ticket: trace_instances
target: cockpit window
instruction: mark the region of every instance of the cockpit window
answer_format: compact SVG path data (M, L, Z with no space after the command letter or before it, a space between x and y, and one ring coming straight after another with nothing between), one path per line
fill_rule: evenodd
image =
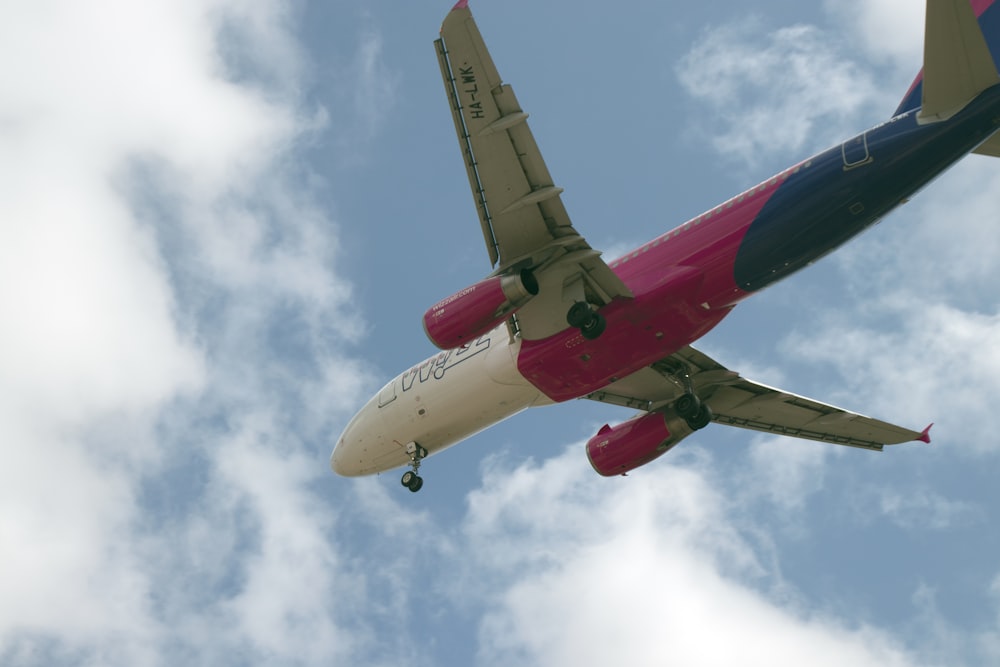
M380 391L379 395L378 404L379 408L384 407L396 399L396 389L397 379L393 379Z

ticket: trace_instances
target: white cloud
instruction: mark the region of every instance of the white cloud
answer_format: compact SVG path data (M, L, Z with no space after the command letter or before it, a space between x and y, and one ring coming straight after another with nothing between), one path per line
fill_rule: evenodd
M938 599L939 591L931 586L921 583L916 588L912 596L912 603L916 611L916 617L913 623L915 635L919 636L922 647L922 655L938 664L969 664L973 665L994 664L1000 656L1000 643L998 643L998 625L991 628L971 627L966 624L957 624L951 621L941 608Z
M825 0L824 8L842 23L846 34L854 37L867 53L875 57L888 59L908 78L903 85L907 84L922 66L925 3L905 0Z
M598 479L587 468L581 448L573 447L563 455L539 465L528 463L511 470L488 468L483 488L471 494L466 526L471 548L463 555L475 577L461 581L466 590L476 582L487 602L488 610L480 629L479 664L609 664L652 665L667 662L689 665L759 664L900 665L921 664L884 631L858 621L834 617L821 608L793 606L760 591L761 584L774 583L778 575L761 564L756 548L746 536L755 526L740 523L706 471L659 462L626 478ZM500 572L514 577L493 579Z
M883 513L903 528L939 530L981 519L981 514L974 505L964 502L947 499L939 494L926 490L903 492L892 490L886 490L879 494L878 505Z
M369 31L363 35L355 60L355 76L360 85L355 90L355 110L358 118L363 124L366 136L371 137L385 116L391 109L392 98L396 83L393 76L385 69L382 60L383 47L381 37L378 33Z
M879 95L871 76L845 53L839 42L814 26L794 25L767 31L757 20L708 29L677 66L677 75L685 91L709 110L704 131L716 152L753 166L771 157L818 150L857 131L854 124L859 112L877 104Z
M40 433L33 425L4 422L2 438L6 452L0 480L0 596L9 603L0 606L0 655L18 632L56 634L69 644L88 645L96 638L118 636L116 647L126 662L145 664L149 657L148 642L158 630L149 617L148 599L150 583L141 573L141 564L129 536L129 527L136 518L130 478L119 469L98 465L80 442Z
M363 328L350 313L350 288L332 269L338 249L333 224L313 202L309 176L288 153L323 122L324 112L304 109L298 83L303 71L287 6L273 2L111 2L96 8L66 1L9 8L0 24L0 176L6 187L0 201L0 369L0 440L5 450L0 475L0 599L17 603L0 605L0 660L44 664L56 657L93 664L161 664L169 655L195 662L280 656L286 664L343 658L359 647L363 634L347 608L357 591L341 574L346 568L329 536L336 519L311 488L321 478L331 421L348 409L366 379L359 364L344 358L344 348Z
M755 441L751 446L749 456L752 467L748 470L745 488L748 493L761 495L785 513L801 511L809 497L823 489L825 466L829 455L834 450L825 445L787 438L768 438Z
M349 656L354 648L350 635L337 626L338 608L350 599L350 588L335 579L339 569L338 557L327 537L332 519L328 511L307 488L317 477L315 460L298 452L289 453L260 442L257 434L246 434L221 450L216 458L220 484L227 494L235 494L230 503L242 504L254 522L255 545L240 550L236 560L244 566L245 584L237 594L224 603L224 609L237 619L233 643L250 642L263 654L278 657L285 663L314 664L332 658Z

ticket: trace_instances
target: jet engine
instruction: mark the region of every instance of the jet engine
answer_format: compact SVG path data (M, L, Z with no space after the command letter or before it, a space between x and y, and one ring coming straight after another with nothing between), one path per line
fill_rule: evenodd
M538 283L531 271L523 270L516 274L491 277L464 289L432 306L423 317L424 328L428 337L437 347L446 350L461 346L487 333L529 301L539 290Z
M648 463L660 456L693 432L690 426L681 418L660 413L648 413L613 427L606 425L586 444L587 455L595 471L604 476L622 475L632 470Z

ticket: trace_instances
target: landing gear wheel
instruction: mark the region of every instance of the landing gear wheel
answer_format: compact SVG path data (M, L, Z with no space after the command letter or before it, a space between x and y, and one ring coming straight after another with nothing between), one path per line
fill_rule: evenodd
M410 457L410 467L413 468L403 474L401 480L401 484L412 492L417 492L423 487L423 479L417 474L422 460L429 454L426 449L415 442L410 442L405 447L405 451Z
M581 332L584 338L589 340L593 340L599 337L604 331L606 327L606 320L601 314L594 312L591 320L588 324L581 328Z
M676 400L674 404L674 408L678 415L689 422L697 417L702 407L700 399L694 393L685 393Z
M589 340L593 340L599 337L604 331L606 327L606 320L601 314L593 310L589 303L583 302L576 302L569 309L566 319L568 324L580 330L583 337Z
M575 302L570 308L567 314L567 323L576 328L582 328L588 324L592 318L593 312L589 304L585 302Z
M423 487L423 479L414 472L412 471L408 471L401 477L401 484L412 492L417 492Z
M710 424L713 418L713 414L710 408L704 404L700 404L697 412L693 417L686 419L689 426L695 431L703 429Z

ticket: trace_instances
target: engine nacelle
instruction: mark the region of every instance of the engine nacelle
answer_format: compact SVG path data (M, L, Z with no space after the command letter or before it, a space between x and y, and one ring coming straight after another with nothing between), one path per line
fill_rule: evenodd
M632 470L648 463L660 456L693 432L683 419L659 413L649 413L613 427L606 425L587 443L587 455L595 471L604 476L622 475Z
M441 349L448 350L472 341L489 332L531 299L539 291L538 282L530 271L524 270L517 274L492 277L475 284L437 303L426 312L423 318L424 329L431 342Z

